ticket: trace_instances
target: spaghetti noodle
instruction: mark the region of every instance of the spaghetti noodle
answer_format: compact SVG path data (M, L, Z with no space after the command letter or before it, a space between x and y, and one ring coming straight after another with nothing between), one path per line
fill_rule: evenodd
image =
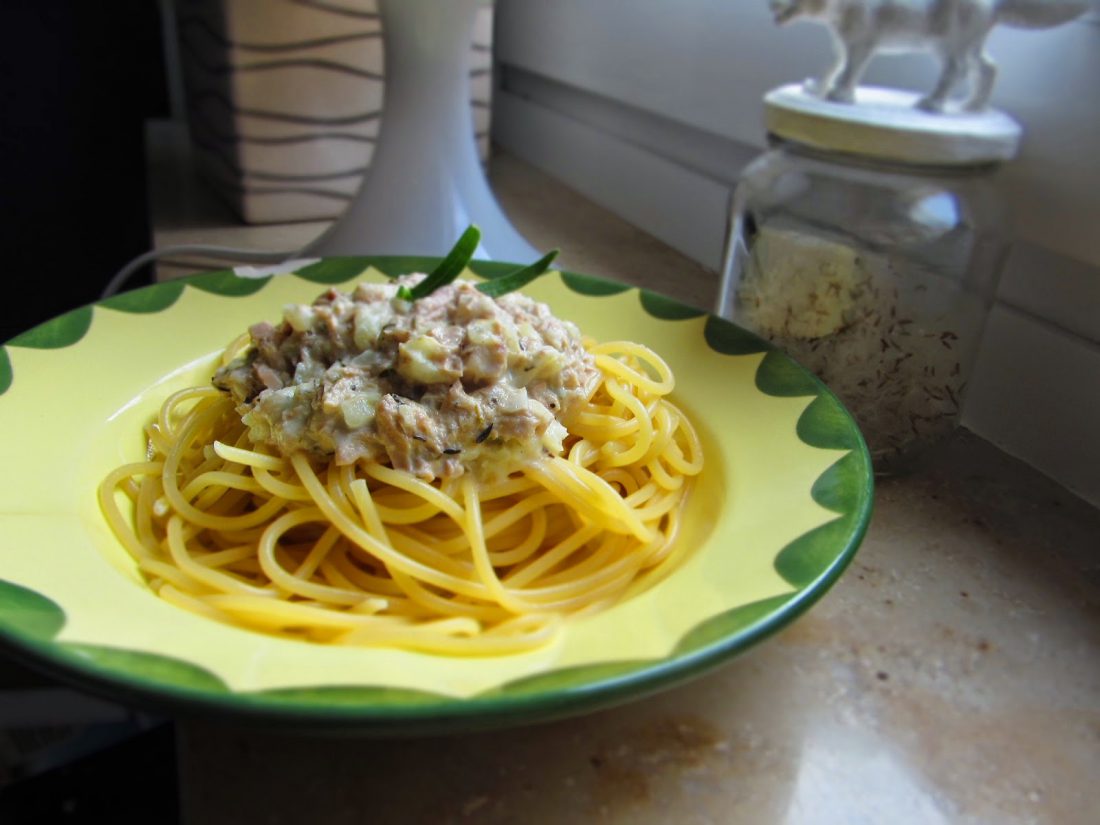
M170 396L147 428L148 460L120 467L103 480L98 495L107 520L154 591L173 604L231 625L291 638L331 644L397 647L446 654L489 655L519 652L547 643L559 632L564 618L599 611L654 584L671 570L686 550L675 541L692 477L703 469L700 442L688 419L667 399L675 382L665 361L637 342L583 343L583 352L594 377L569 416L560 454L548 449L506 472L458 472L429 478L366 454L344 462L302 448L288 453L255 437L231 396L215 387L189 388ZM232 346L223 357L223 370L239 354Z

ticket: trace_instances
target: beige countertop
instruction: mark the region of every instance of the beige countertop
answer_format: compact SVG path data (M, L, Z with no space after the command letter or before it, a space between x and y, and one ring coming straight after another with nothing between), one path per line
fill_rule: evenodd
M553 723L472 735L395 740L320 738L194 722L180 724L181 798L188 823L464 823L619 822L642 823L1082 823L1096 821L1100 788L1100 513L1041 475L969 433L961 432L914 474L879 481L871 530L851 567L822 601L778 636L694 682L613 709ZM502 205L522 233L537 247L559 246L568 267L653 288L702 307L711 307L717 290L714 275L512 157L497 156L491 176ZM323 224L238 228L217 209L173 215L157 233L157 246L196 241L290 250L318 234Z

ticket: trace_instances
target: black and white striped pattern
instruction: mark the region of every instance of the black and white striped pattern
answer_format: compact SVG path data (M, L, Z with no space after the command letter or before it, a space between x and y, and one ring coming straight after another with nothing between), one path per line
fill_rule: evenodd
M375 0L179 0L175 6L191 133L202 174L248 224L332 218L340 214L356 190L371 157L382 114L384 87L382 27ZM492 5L479 8L472 46L471 73L472 105L476 136L483 161L488 157L491 108Z

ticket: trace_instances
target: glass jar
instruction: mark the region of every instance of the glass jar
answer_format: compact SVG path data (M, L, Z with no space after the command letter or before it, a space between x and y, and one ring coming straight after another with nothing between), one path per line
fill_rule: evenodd
M1005 210L994 180L997 163L917 163L831 150L771 135L771 148L744 171L734 196L722 275L718 313L763 336L815 373L835 392L860 424L878 473L891 473L956 429L982 333L1009 247Z

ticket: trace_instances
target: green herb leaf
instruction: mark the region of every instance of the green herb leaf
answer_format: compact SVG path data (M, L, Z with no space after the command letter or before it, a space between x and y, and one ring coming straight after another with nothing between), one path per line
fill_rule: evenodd
M427 277L409 290L409 297L404 300L414 300L427 296L437 289L453 281L463 270L472 258L480 242L481 232L477 226L471 225L465 230L449 253Z
M559 253L559 249L553 249L533 264L516 270L500 277L477 284L477 289L491 297L495 298L521 288L545 273L549 268L551 263Z

